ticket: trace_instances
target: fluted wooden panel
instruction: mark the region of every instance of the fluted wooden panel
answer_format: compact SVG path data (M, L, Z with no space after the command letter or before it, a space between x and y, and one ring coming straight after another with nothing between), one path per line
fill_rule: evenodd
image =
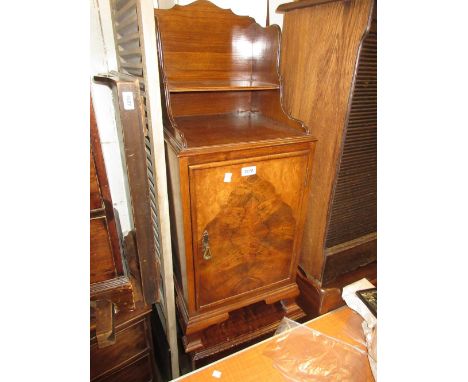
M326 242L327 248L346 242L376 231L377 227L376 215L377 197L376 177L377 161L377 37L376 32L371 31L364 40L360 55L358 68L349 117L341 162L334 194Z
M135 0L116 0L113 10L114 30L116 43L117 55L120 69L123 73L127 73L133 75L138 78L140 86L140 93L143 100L145 123L145 141L147 172L149 181L150 195L150 204L153 227L156 254L159 264L162 260L161 251L161 238L159 223L159 212L156 194L156 186L154 172L154 165L152 155L152 145L148 125L147 98L144 76L142 54L143 56L141 37L138 23L137 10L137 6Z
M177 377L179 373L174 294L168 208L164 153L164 142L160 117L160 107L156 41L154 18L154 8L152 0L111 0L112 20L119 73L132 75L138 79L144 119L144 133L146 172L149 191L149 209L151 220L151 234L153 235L155 259L159 270L159 289L158 314L169 342L172 377Z

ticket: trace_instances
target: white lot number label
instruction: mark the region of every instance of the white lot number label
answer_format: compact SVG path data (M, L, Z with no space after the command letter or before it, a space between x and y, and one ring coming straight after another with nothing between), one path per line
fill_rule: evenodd
M231 182L232 177L232 173L225 173L224 176L224 182Z
M122 92L122 95L124 107L125 110L134 110L134 103L133 92Z
M252 166L248 167L243 167L241 170L241 175L244 176L248 176L256 174L256 166Z

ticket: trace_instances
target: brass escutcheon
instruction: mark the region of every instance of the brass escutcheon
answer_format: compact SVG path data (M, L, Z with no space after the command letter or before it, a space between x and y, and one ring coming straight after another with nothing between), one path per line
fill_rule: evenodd
M203 231L202 240L203 256L204 260L210 260L212 257L210 248L209 243L209 238L207 230Z

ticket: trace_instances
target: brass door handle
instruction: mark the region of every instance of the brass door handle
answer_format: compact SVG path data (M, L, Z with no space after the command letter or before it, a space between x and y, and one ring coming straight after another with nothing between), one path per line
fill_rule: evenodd
M209 243L209 238L208 233L205 229L204 233L203 231L202 240L203 260L210 260L212 257L210 248Z

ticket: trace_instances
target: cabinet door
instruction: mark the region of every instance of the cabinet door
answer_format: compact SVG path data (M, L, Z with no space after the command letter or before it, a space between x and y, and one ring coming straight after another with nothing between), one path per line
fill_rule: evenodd
M297 246L297 230L300 219L302 198L306 182L309 151L298 151L269 156L189 166L194 258L197 309L225 302L250 292L253 293L270 288L276 284L284 284L293 274Z

